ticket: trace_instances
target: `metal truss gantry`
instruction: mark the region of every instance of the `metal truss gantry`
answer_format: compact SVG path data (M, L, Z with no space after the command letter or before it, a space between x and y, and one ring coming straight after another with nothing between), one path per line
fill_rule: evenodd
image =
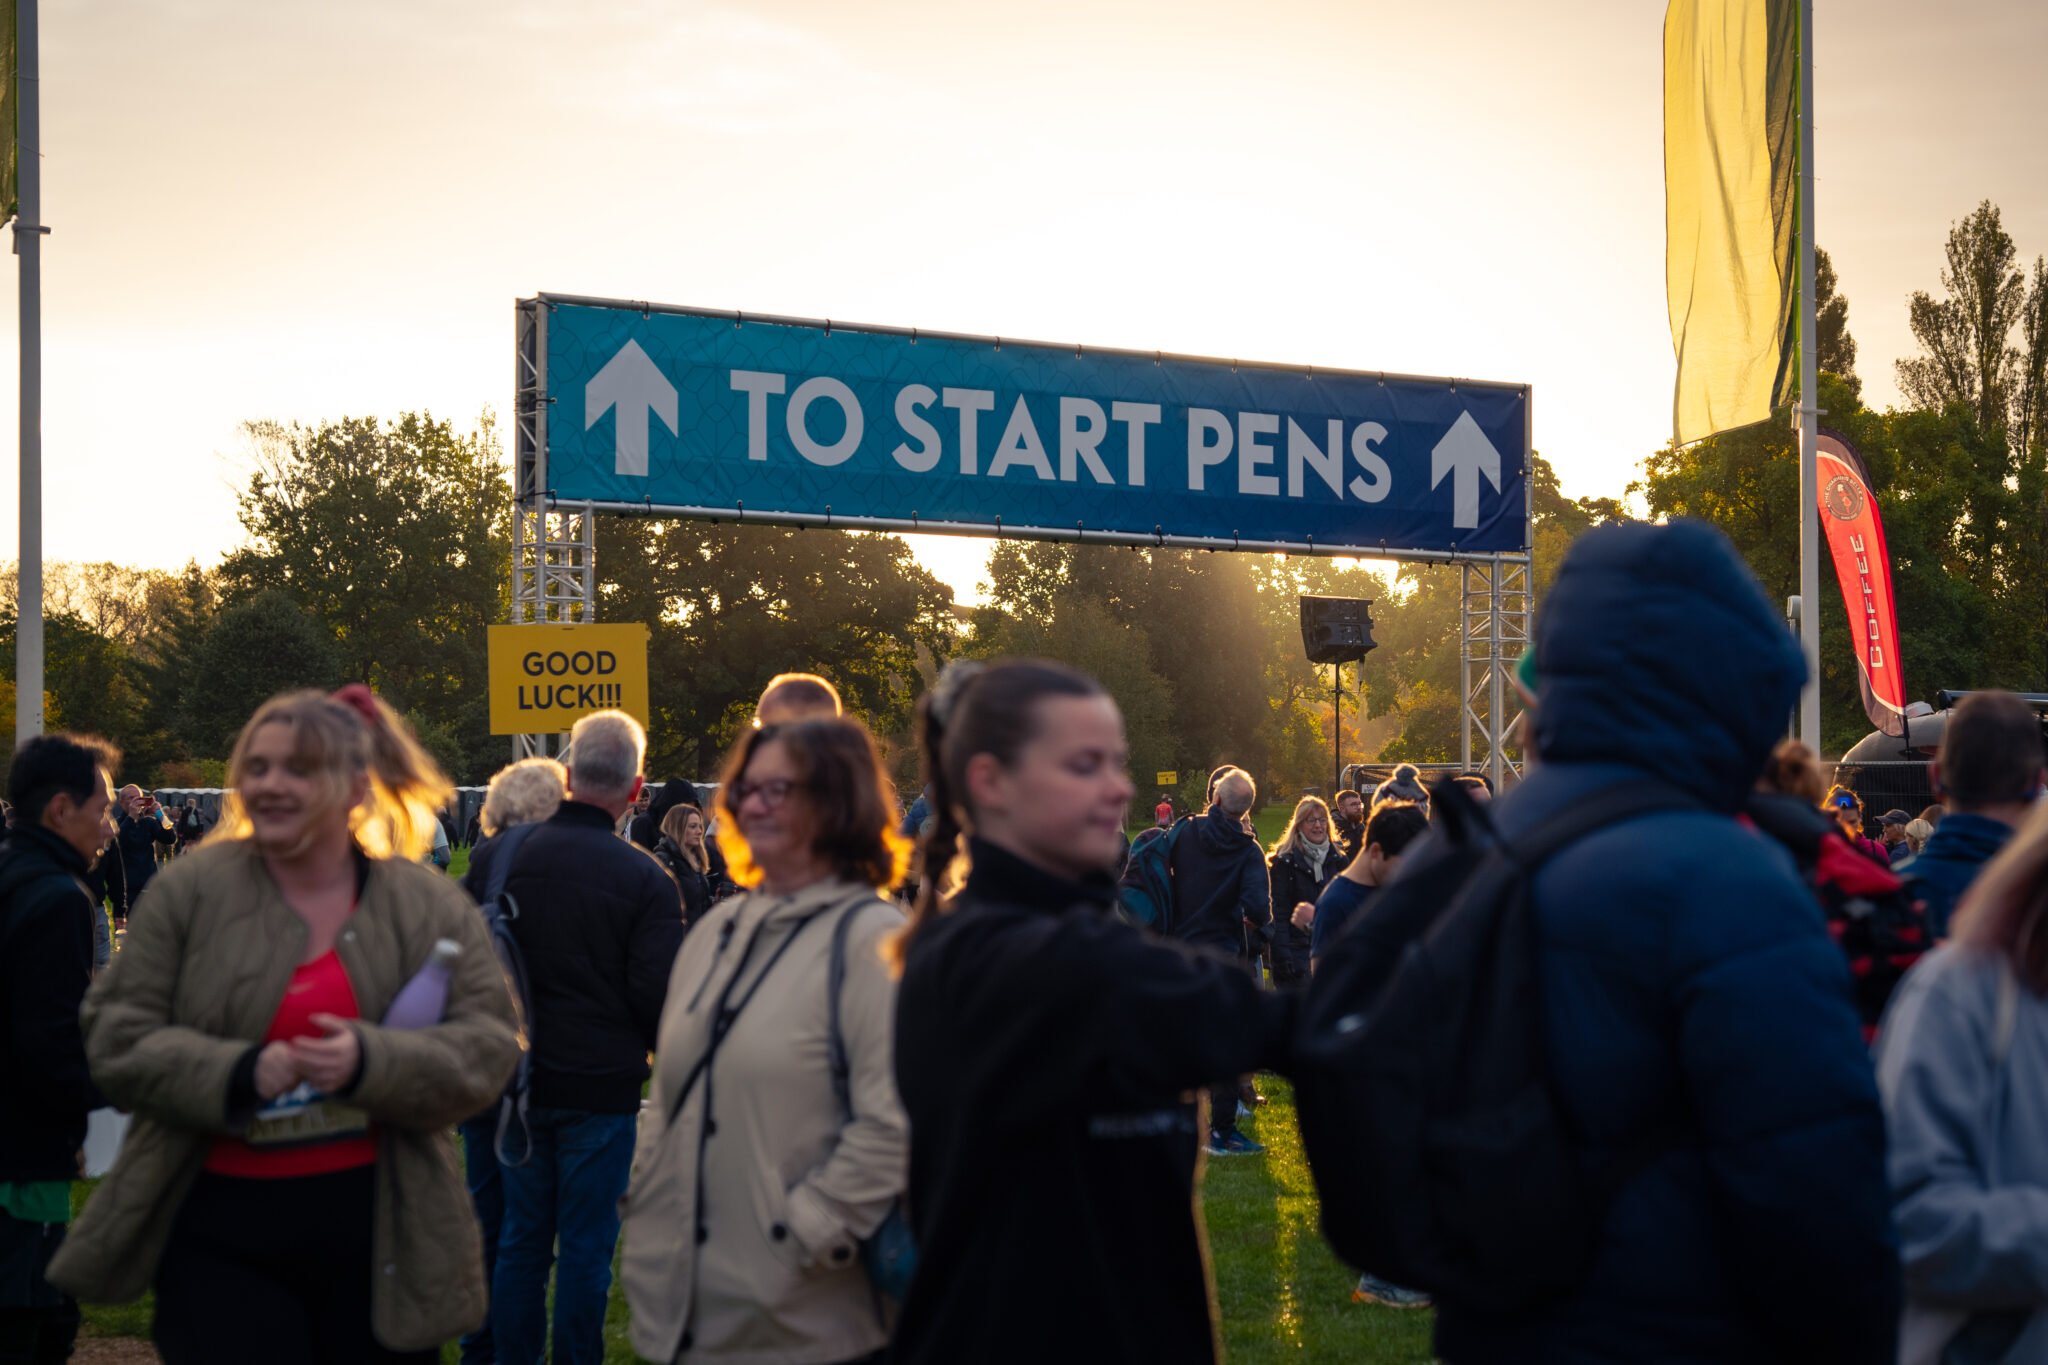
M557 505L547 485L544 454L550 401L546 396L546 311L530 299L515 304L514 515L511 572L511 624L589 624L596 620L595 511L589 504ZM547 753L546 735L513 736L514 759ZM557 752L566 739L558 736Z
M1476 760L1483 764L1496 792L1522 776L1523 763L1507 750L1523 711L1510 676L1531 643L1530 554L1497 554L1460 564L1461 710L1462 765L1470 771Z

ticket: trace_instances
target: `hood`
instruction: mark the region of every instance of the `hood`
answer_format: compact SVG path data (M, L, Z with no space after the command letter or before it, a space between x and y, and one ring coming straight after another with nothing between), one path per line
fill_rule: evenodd
M1538 756L1544 763L1620 763L1641 769L1683 788L1719 810L1742 808L1772 746L1783 734L1807 671L1796 640L1750 570L1718 528L1683 519L1666 526L1634 523L1590 529L1573 544L1540 611L1536 635L1539 688L1535 725Z
M647 813L658 826L669 810L679 804L699 805L699 798L694 785L683 779L670 779L651 800Z
M1202 847L1212 853L1225 854L1240 850L1254 843L1253 836L1235 819L1217 808L1194 820L1195 831Z

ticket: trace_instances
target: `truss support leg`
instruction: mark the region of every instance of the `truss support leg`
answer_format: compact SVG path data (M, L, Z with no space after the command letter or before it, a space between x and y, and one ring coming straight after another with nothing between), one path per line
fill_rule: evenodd
M1531 642L1530 556L1525 553L1495 555L1460 565L1461 689L1461 765L1468 772L1481 765L1497 793L1520 779L1523 766L1518 754L1510 750L1521 707L1509 677Z
M540 497L515 504L511 574L511 624L586 624L596 621L594 558L595 512L587 503L553 507ZM514 760L548 754L547 735L514 735L511 748ZM560 752L565 737L557 737L556 753Z

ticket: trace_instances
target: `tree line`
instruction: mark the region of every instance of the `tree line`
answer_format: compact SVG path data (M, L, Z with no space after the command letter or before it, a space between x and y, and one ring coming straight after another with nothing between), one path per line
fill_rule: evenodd
M895 535L604 516L597 529L598 619L650 624L651 773L709 777L770 675L799 666L828 675L884 742L907 787L913 703L948 658L1023 651L1063 659L1102 679L1125 709L1135 774L1202 774L1224 760L1248 767L1274 793L1329 783L1333 726L1341 729L1346 760L1450 761L1460 756L1460 583L1455 567L1406 564L1387 574L1327 559L1004 540L991 551L982 605L963 609ZM216 567L167 572L103 563L46 566L46 712L51 726L102 733L125 750L124 779L157 786L218 785L238 726L263 698L290 687L368 682L405 715L458 782L481 782L507 759L507 741L488 734L487 627L508 618L512 496L497 430L488 412L468 431L423 412L295 425L248 422L249 477L237 500L243 538ZM1865 454L1892 551L1906 674L1914 697L1948 685L2048 690L2048 260L2024 270L1996 207L1984 202L1950 231L1940 298L1916 292L1907 308L1922 354L1896 362L1908 407L1878 412L1863 405L1846 295L1820 252L1823 419ZM1779 601L1797 590L1797 458L1788 419L1649 454L1623 498L1565 498L1549 460L1536 455L1529 472L1537 600L1571 541L1590 526L1628 516L1631 497L1655 517L1694 515L1722 525ZM1303 658L1296 600L1302 592L1370 599L1379 648L1346 673L1344 710L1332 709L1330 671ZM1840 593L1824 571L1821 613L1827 748L1837 753L1865 733ZM14 574L0 570L0 679L13 675ZM13 685L0 682L0 720L12 726Z

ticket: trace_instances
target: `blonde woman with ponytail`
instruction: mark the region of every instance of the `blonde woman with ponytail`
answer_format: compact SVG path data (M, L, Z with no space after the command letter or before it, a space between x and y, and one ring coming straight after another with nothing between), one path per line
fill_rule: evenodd
M498 1095L519 1052L511 1004L479 914L456 884L418 862L451 788L398 716L360 684L331 695L297 691L265 702L243 729L230 756L223 820L200 848L163 869L114 966L99 978L82 1011L94 1080L134 1121L116 1164L84 1209L48 1275L83 1300L119 1303L155 1289L154 1339L165 1365L251 1361L432 1362L440 1342L480 1323L486 1310L479 1238L449 1129ZM380 1025L397 994L433 961L426 983L445 970L445 1000L409 1028Z

